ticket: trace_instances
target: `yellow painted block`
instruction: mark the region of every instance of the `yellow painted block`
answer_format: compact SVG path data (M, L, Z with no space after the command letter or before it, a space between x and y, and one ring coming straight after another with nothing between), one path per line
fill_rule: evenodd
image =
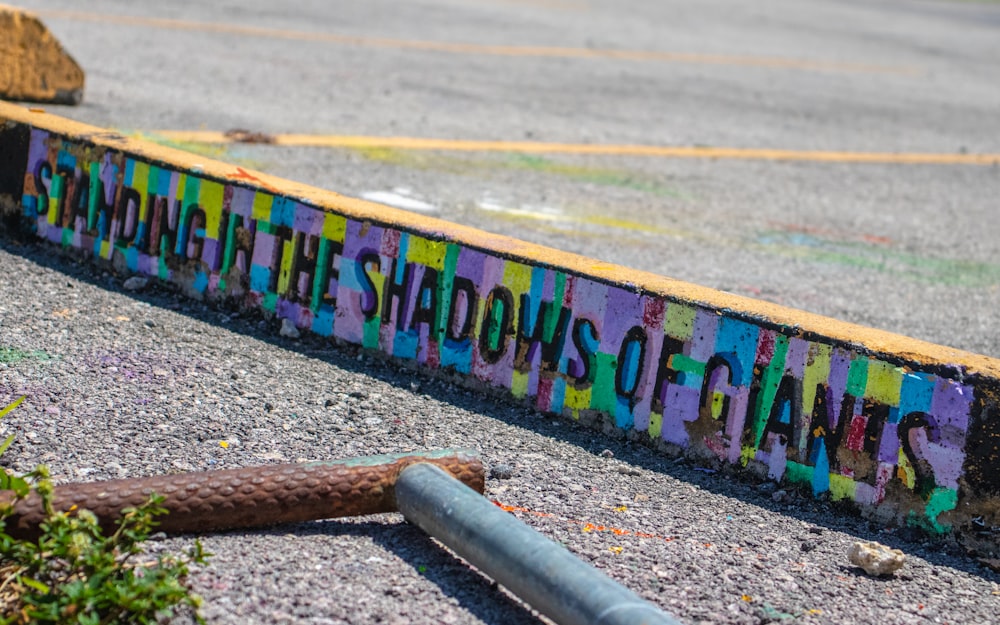
M520 399L526 397L528 388L529 374L514 370L513 373L511 385L511 392L513 396Z
M407 244L407 261L423 265L441 271L444 267L444 261L447 250L447 242L435 241L414 235L410 235Z
M220 221L222 210L224 187L219 183L207 180L202 180L200 188L200 192L199 203L205 212L206 218L205 231L206 229L206 238L213 239L219 239Z
M255 192L252 210L252 219L260 221L270 222L271 218L271 210L273 203L273 195L260 191Z
M529 292L531 287L531 281L532 267L527 265L511 261L505 262L503 281L504 285L508 287L515 296L515 302L518 295Z
M886 405L898 406L900 401L900 392L903 374L903 369L881 361L871 360L869 364L865 396Z
M57 214L60 198L49 195L48 209L47 214L47 221L49 225L56 225L57 218Z
M813 342L810 346L803 378L802 409L802 415L811 415L814 407L817 384L826 383L829 376L832 351L832 346ZM802 449L806 444L808 431L803 429L800 440L795 443Z
M901 480L907 488L913 489L916 482L914 469L905 455L901 448L898 453L897 468L897 478Z
M323 235L324 238L332 241L343 243L346 237L346 226L347 220L344 216L328 213L324 214Z
M283 245L281 266L280 267L277 287L277 291L280 295L286 293L289 287L289 283L291 278L291 271L295 256L295 241L293 240L284 241Z
M830 495L833 500L841 500L846 499L853 500L855 499L857 484L852 478L839 474L831 473L829 477Z
M650 413L650 419L648 433L650 437L654 439L660 437L662 433L662 427L663 417L661 413Z
M693 306L673 302L668 304L664 322L664 330L666 334L675 338L683 340L691 339L693 333L693 329L696 310Z
M711 410L712 418L718 420L722 415L724 404L726 397L724 393L718 392L713 392L712 397Z
M182 201L182 205L185 192L187 180L187 175L181 172L178 176L178 180L174 197Z
M383 292L385 280L385 276L380 272L376 272L368 274L373 284L376 292L380 294ZM378 298L378 309L376 313L379 317L382 313L382 308L384 304L381 294Z
M574 418L579 419L579 411L590 407L591 403L591 388L587 388L582 390L578 390L570 386L566 390L564 402L564 407L570 409Z
M148 201L148 192L149 172L150 166L146 163L139 161L135 161L131 186L139 193L138 221L145 221Z

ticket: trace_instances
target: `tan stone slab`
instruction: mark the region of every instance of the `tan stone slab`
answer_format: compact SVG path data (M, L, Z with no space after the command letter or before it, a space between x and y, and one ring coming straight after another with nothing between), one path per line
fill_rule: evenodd
M67 104L78 104L82 101L85 77L83 69L67 52L36 15L8 5L0 5L0 98L6 99Z

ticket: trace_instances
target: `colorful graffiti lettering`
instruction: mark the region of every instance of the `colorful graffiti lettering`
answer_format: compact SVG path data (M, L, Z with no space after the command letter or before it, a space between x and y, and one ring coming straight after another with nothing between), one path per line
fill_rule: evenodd
M217 180L109 151L81 146L42 130L32 129L21 204L42 238L124 263L130 270L176 282L206 297L230 297L271 311L313 332L472 377L531 401L540 409L569 416L604 415L621 428L640 432L682 449L755 469L773 478L807 485L815 492L873 507L888 501L924 525L942 529L939 516L957 506L975 389L959 379L874 358L853 347L804 338L793 330L552 268L528 264L480 249L336 214L239 180Z

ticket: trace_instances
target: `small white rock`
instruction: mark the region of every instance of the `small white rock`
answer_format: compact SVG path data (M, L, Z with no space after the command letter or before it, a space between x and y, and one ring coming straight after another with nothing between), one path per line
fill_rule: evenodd
M876 542L854 542L849 551L848 556L851 563L864 569L867 574L873 576L883 576L892 574L904 565L906 557L902 551L888 547Z
M149 282L148 278L140 276L133 276L124 281L123 286L124 289L130 291L139 291L146 288Z
M284 337L295 339L300 338L300 332L290 318L283 318L281 324L280 335Z

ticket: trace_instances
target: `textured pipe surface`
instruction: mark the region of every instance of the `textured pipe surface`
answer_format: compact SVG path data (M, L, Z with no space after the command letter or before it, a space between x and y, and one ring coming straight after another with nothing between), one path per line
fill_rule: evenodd
M165 497L164 506L170 513L159 518L158 530L170 533L200 532L396 511L394 487L401 470L414 463L430 463L446 471L472 488L482 492L485 480L482 463L476 451L448 449L424 453L372 456L332 461L266 466L62 485L55 488L53 504L56 510L65 511L74 506L92 511L105 529L114 527L124 508L143 504L153 492ZM33 492L30 497L16 504L13 516L7 519L7 532L18 537L34 537L44 516L39 496ZM13 501L13 492L0 490L0 504Z
M509 589L532 607L562 625L680 625L679 621L574 556L561 545L557 545L434 466L415 463L401 472L396 484L395 494L399 511L409 520L440 541L481 571Z

